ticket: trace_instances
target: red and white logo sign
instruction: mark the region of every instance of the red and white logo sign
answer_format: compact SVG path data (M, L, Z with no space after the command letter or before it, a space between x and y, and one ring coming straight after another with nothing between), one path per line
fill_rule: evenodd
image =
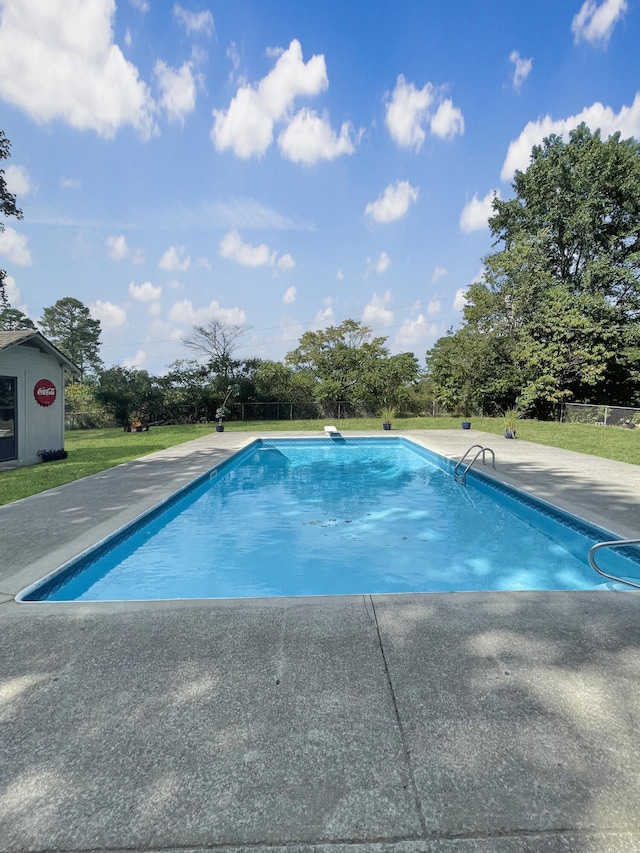
M42 406L50 406L55 402L57 394L56 388L53 382L48 379L41 379L34 385L34 397L37 403Z

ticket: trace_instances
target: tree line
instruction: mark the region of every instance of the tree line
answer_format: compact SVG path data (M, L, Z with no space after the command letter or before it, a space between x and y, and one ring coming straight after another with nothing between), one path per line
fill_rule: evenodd
M70 387L66 397L77 412L98 409L123 424L135 416L149 420L211 419L230 382L240 385L239 402L269 404L277 401L314 402L323 415L335 415L338 401L348 404L353 414L372 415L387 407L408 414L429 414L433 400L452 413L499 414L512 407L537 418L551 418L565 401L640 406L640 144L617 133L605 140L582 123L566 140L553 134L533 148L528 169L514 173L511 199L494 198L489 224L494 250L483 259L483 275L467 289L462 323L433 344L422 368L412 353L390 354L385 337L375 337L371 328L351 319L322 331L303 333L296 347L280 362L256 358L236 359L238 344L249 329L213 321L207 326L196 326L184 342L197 357L175 362L164 377L153 377L143 370L114 367L105 370L99 355L100 324L80 301L67 297L44 309L38 328L84 371L84 382ZM36 328L29 318L9 305L3 289L4 272L0 270L0 329ZM15 198L8 192L0 169L1 213L21 217ZM0 130L0 159L9 155L8 142Z

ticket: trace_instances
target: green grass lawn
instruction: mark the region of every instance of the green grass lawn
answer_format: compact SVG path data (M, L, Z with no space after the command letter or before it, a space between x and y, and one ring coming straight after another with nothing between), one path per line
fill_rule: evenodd
M0 472L0 506L137 458L211 433L215 429L213 424L154 427L148 432L126 433L119 429L72 431L66 433L65 445L69 454L68 459ZM518 425L518 435L521 439L633 464L640 464L640 431L612 427L606 428L589 425L521 420ZM230 422L225 430L238 432L305 431L321 432L326 420L295 421ZM461 418L397 418L393 423L394 431L417 429L460 429ZM341 419L337 425L343 430L371 430L382 433L380 418L365 419ZM504 429L501 418L472 418L472 428L502 436Z

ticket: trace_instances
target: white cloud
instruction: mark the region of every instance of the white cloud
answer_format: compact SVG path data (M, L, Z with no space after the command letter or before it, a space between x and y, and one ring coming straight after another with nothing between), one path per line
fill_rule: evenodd
M342 270L343 269L338 269L337 273L336 274L336 278L340 281L342 281L344 278L344 274Z
M235 261L241 265L249 267L274 266L276 258L276 253L271 251L265 243L258 246L253 246L247 243L243 243L239 234L235 231L230 231L223 238L220 243L220 255L224 258Z
M443 267L436 266L432 274L431 279L432 284L436 282L441 278L448 276L448 270Z
M217 151L231 150L242 159L263 155L273 140L273 129L275 123L283 120L290 110L296 97L317 95L329 86L324 56L315 54L305 65L299 40L292 40L288 49L280 54L272 70L255 85L245 84L238 89L227 110L213 110L214 124L210 135Z
M147 312L150 316L157 317L161 314L162 308L161 304L157 302L153 302L148 306Z
M439 299L435 299L428 302L427 307L427 314L430 316L435 314L439 314L441 310L441 302Z
M430 122L431 131L434 135L444 139L451 139L458 134L464 134L465 125L463 115L460 109L453 106L451 99L445 99L438 107Z
M185 116L195 110L196 100L196 86L190 62L186 62L178 69L173 69L161 60L157 60L154 71L161 92L160 105L165 111L169 120L184 123Z
M161 286L153 286L151 282L145 282L141 285L137 285L132 281L131 281L128 289L131 296L136 300L142 302L151 302L159 299L162 291Z
M440 137L449 139L458 133L464 133L464 119L461 111L455 107L450 99L441 100L438 90L429 82L421 89L417 89L413 83L407 81L401 73L397 79L395 88L390 98L388 96L385 114L385 122L392 138L398 145L419 151L426 137L425 125L429 122L431 132Z
M27 245L28 239L27 237L18 233L10 226L5 226L4 232L0 232L0 254L8 258L10 262L22 266L30 266L32 261L31 254Z
M283 156L294 162L301 162L311 166L321 160L327 160L331 161L342 155L352 155L355 150L354 133L350 122L343 123L339 136L334 132L326 116L320 117L314 111L304 108L296 115L278 137L278 144Z
M185 248L181 245L171 247L164 252L159 262L158 267L167 271L182 272L189 270L191 265L191 258L187 254L185 257Z
M15 280L12 275L7 275L4 280L4 283L6 296L11 306L19 310L28 315L27 306L21 302L21 294Z
M331 326L334 321L334 314L331 297L327 297L322 301L325 303L326 307L317 313L314 319L313 328L317 330Z
M80 179L74 178L70 178L62 177L60 180L60 187L64 189L76 189L80 187L81 183Z
M109 249L109 256L115 260L122 260L126 258L130 251L127 245L125 235L112 235L107 238L106 242Z
M278 258L277 253L273 251L264 243L256 246L243 242L240 235L237 231L233 230L227 233L220 242L219 251L221 257L234 261L243 266L255 268L263 266L271 267L284 272L295 267L295 262L291 255L287 253Z
M407 213L410 206L417 201L419 190L405 180L388 185L383 194L374 202L368 203L364 213L378 223L388 223L403 217Z
M394 312L386 307L392 298L391 290L387 290L381 297L374 293L370 301L365 307L362 317L362 323L366 325L370 325L374 327L389 326L393 324L394 320Z
M137 370L146 369L148 358L146 351L142 349L138 349L135 355L131 358L123 360L122 365L125 368L129 370Z
M25 112L38 123L46 123L58 118L79 130L91 130L109 139L124 125L132 125L146 139L155 131L154 114L155 106L147 85L139 79L138 69L126 59L112 38L116 7L115 0L51 0L35 3L25 0L3 0L0 21L0 97Z
M376 261L372 261L371 258L367 258L367 271L364 277L368 277L369 273L374 272L381 274L387 270L391 263L391 259L385 251L382 251Z
M499 190L490 190L484 198L479 199L476 193L473 198L465 204L460 216L460 227L463 232L467 233L488 227L488 219L495 214L492 206L494 197L500 197Z
M466 296L467 288L461 288L456 291L453 302L452 307L454 311L462 311L465 306L466 306L467 302Z
M192 12L184 9L177 3L173 6L174 15L178 21L185 27L187 35L191 35L202 34L207 36L211 36L214 30L214 20L210 11Z
M296 296L297 291L295 286L290 286L286 291L284 295L282 300L284 304L291 304L295 302Z
M616 24L623 16L627 10L627 0L605 0L599 5L593 0L586 0L573 20L571 28L576 44L583 40L593 43L607 44Z
M568 140L570 131L583 122L593 131L599 128L604 140L619 130L623 138L640 138L640 92L638 92L631 107L623 106L618 113L598 102L586 108L579 113L564 119L554 120L548 115L536 121L528 123L518 138L510 143L501 172L501 180L511 180L516 169L523 171L528 167L533 146L541 143L545 137L555 134Z
M94 319L98 319L103 327L109 329L124 329L128 324L126 311L121 307L109 302L105 302L98 300L90 306L90 311Z
M513 50L510 55L510 60L515 66L513 80L513 85L516 90L519 90L523 82L529 75L532 69L532 59L530 58L526 59L520 56L518 50Z
M36 188L26 169L21 166L12 164L5 167L4 171L4 175L7 188L9 192L19 197L27 195L35 191Z
M295 268L296 264L292 256L288 253L278 257L277 266L280 270L289 270Z
M194 309L191 300L186 299L174 304L168 312L168 318L170 322L191 326L196 325L205 325L213 319L218 319L231 325L242 325L247 321L244 311L237 307L224 309L215 300L203 308Z
M144 13L148 13L150 6L148 0L130 0L131 5L133 5L139 12Z
M439 333L440 328L437 323L429 323L421 312L416 318L408 318L404 320L396 335L395 342L399 349L404 350L410 350L425 342L430 337L437 337Z

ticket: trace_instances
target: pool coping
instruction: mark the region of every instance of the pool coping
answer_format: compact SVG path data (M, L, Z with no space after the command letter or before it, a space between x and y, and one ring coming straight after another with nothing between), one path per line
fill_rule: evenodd
M260 438L312 438L329 441L333 440L306 432L234 433L216 433L121 465L0 508L0 530L5 558L0 569L0 612L14 601L15 596L147 513ZM473 468L485 477L507 485L622 538L640 538L640 467L518 440L512 441L481 431L410 430L390 432L344 431L344 437L405 437L455 464L472 443L496 449L496 468L476 462ZM35 526L40 527L27 548L20 530ZM42 605L46 602L19 602L19 607ZM162 482L157 484L156 468L161 469Z

